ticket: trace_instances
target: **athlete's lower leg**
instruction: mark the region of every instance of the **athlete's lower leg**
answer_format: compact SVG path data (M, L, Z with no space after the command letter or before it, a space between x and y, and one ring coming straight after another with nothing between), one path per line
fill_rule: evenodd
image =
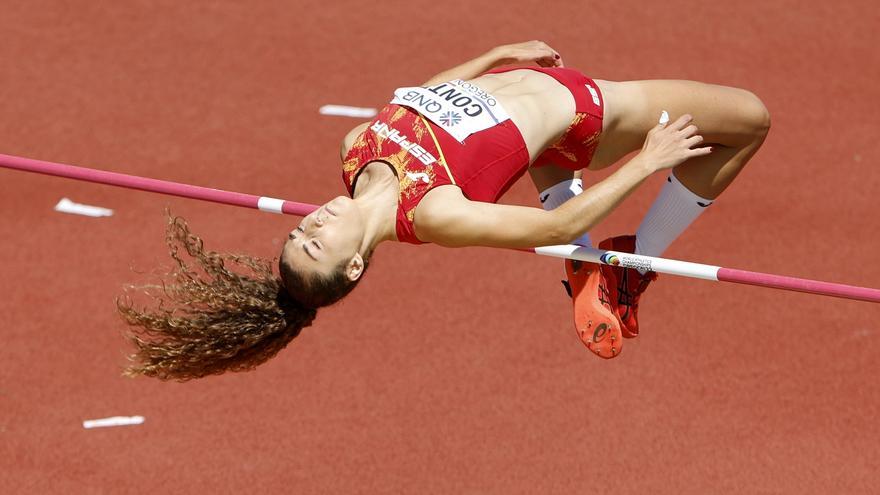
M550 166L543 166L530 169L530 174L534 184L539 193L539 200L544 210L553 210L572 198L583 192L582 175L581 171L574 172L560 167ZM572 241L572 244L587 246L592 246L591 240L588 233L585 233L578 238Z
M634 236L620 236L602 242L599 246L612 250L659 256L730 184L760 146L769 128L769 116L765 107L753 94L742 90L685 81L641 81L630 83L608 83L607 88L600 84L600 88L608 90L611 132L600 141L595 167L600 168L614 162L641 145L648 130L656 124L662 110L666 110L673 119L685 113L693 115L695 123L707 143L713 143L714 153L682 164L671 173L659 195ZM657 274L627 269L615 269L618 282L618 312L624 337L634 337L639 333L637 314L640 296Z
M616 282L609 267L603 267L596 264L567 259L564 263L565 275L566 279L563 283L572 299L576 331L584 344L594 353L604 358L611 358L619 355L622 347L621 326L616 311ZM583 191L580 171L576 172L560 167L549 165L529 169L530 175L537 190L542 207L546 210L554 209ZM580 237L572 241L572 243L591 247L589 235L585 233Z
M670 244L682 234L714 201L731 183L760 146L764 139L764 135L757 135L752 143L742 147L727 147L715 145L714 151L709 155L690 160L675 168L669 175L666 182L638 228L636 235L636 253L651 256L661 256Z
M712 154L687 161L674 169L675 176L680 180L682 184L695 194L705 199L715 199L728 187L760 147L767 133L755 134L754 140L747 145L731 147L715 144Z

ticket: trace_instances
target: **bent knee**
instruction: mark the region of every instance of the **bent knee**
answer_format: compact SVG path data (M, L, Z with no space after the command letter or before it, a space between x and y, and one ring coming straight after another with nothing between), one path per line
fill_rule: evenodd
M769 111L761 99L753 93L743 89L745 95L742 106L743 116L751 135L757 139L763 140L769 132L771 125L771 120Z

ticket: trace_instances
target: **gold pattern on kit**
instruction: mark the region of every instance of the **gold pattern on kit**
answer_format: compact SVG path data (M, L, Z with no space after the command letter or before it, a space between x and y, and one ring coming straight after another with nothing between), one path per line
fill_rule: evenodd
M571 162L578 163L577 153L583 150L589 150L594 151L594 147L596 146L601 135L601 131L596 131L578 144L573 146L572 143L567 142L564 137L552 145L548 148L557 152ZM568 135L572 129L578 125L590 115L583 113L578 113L570 126L563 136Z
M414 160L406 150L401 149L398 153L381 158L377 158L390 164L396 171L399 183L398 204L402 205L406 205L425 188L429 187L435 181L435 175L433 169L429 168L423 169L409 169ZM421 179L413 180L407 173L408 171L412 173L419 173L428 175L429 183L424 183ZM405 208L405 214L409 221L413 221L415 208L412 206L403 206Z
M573 120L567 130L565 134L566 135L573 129L577 127L588 115L588 114L581 112L577 112Z
M387 138L374 133L376 146L372 160L384 161L390 164L396 171L399 183L398 201L400 205L407 205L426 188L430 188L436 179L436 170L430 166L425 167L405 149L399 149L396 153L386 155L384 150ZM440 156L437 161L443 166L451 181L455 183L452 175L445 163L445 159L437 141L426 121L405 108L401 106L389 117L389 123L393 123L409 115L413 115L413 121L410 128L414 134L415 142L419 142L429 133ZM350 186L356 174L360 157L355 156L343 163L343 168ZM365 137L366 132L358 136L351 149L359 151L368 145ZM409 221L414 221L415 208L411 207L404 212ZM428 178L428 183L423 182L420 175L417 180L410 177L407 172L414 174L425 174Z
M572 163L577 163L577 157L575 153L569 150L569 147L565 144L566 138L576 126L580 124L585 118L586 114L582 113L576 113L574 119L563 134L561 138L550 146L549 149L556 151Z
M425 127L421 126L415 126L414 124L413 128L415 140L417 142L421 142L424 137L426 133L426 131Z
M577 163L578 162L576 154L568 150L568 147L563 145L564 144L556 143L549 148L557 152L561 155L567 160L573 163Z
M596 131L586 139L582 142L582 146L587 149L589 149L598 145L598 142L601 135L601 131Z
M408 110L404 107L399 107L392 115L389 120L389 124L392 124L398 120L399 120L408 113Z
M353 177L351 174L356 170L358 163L358 158L357 155L343 162L343 172L347 174L349 185L351 185L350 182ZM357 137L350 150L349 155L353 152L358 152L366 146L365 131Z

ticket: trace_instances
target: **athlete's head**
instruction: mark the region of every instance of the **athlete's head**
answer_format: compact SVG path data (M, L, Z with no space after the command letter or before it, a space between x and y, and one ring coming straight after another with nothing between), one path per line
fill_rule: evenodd
M275 355L313 321L317 313L316 306L308 306L293 298L283 281L273 273L271 262L246 255L208 251L199 237L191 232L183 219L169 216L166 239L175 266L162 283L135 287L117 300L118 309L125 321L131 325L129 336L136 349L126 375L145 375L166 379L185 380L232 371L250 370ZM145 294L152 296L156 303L154 307L142 306L135 301Z
M352 199L340 196L323 205L309 215L305 216L297 227L290 232L281 252L279 266L282 280L292 298L307 307L314 308L330 305L347 295L358 282L368 266L369 253L362 253L365 230L364 216Z

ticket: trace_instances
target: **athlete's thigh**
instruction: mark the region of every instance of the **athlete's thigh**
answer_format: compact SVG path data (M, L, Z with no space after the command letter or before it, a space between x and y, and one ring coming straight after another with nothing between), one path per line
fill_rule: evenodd
M769 125L766 108L756 96L747 90L736 88L683 80L657 80L618 82L596 80L605 101L605 116L603 124L603 133L590 168L597 169L612 164L627 154L641 148L649 130L656 125L662 111L667 111L673 120L686 113L691 115L706 143L714 143L732 147L745 146L752 142L762 127Z

